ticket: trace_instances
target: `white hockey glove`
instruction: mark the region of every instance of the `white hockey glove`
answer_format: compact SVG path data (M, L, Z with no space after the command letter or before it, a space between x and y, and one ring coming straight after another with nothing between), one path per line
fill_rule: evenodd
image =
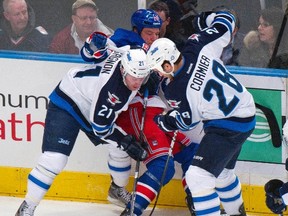
M288 143L288 122L287 120L282 129L283 133L283 137L287 145Z

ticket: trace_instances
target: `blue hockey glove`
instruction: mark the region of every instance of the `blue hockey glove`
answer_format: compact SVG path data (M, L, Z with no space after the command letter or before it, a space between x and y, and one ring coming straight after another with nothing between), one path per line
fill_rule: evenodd
M94 32L90 37L92 36L92 40L91 38L93 45L99 50L104 50L102 49L106 48L107 38L108 36L101 32Z
M142 143L136 140L134 136L130 135L126 135L120 142L118 147L127 152L128 155L135 160L143 161L144 160L148 157L148 153L145 149L147 146L146 142Z
M89 53L89 55L94 57L96 59L105 59L108 55L106 41L107 43L107 35L103 34L105 33L98 32L94 32L87 38L84 44L84 48L87 53ZM93 48L94 45L94 50ZM96 51L95 49L96 47ZM89 58L91 58L90 56Z
M165 132L170 132L174 131L178 129L176 126L175 117L174 112L176 111L170 111L164 115L160 114L161 115L156 115L153 119L156 124L157 124L159 128Z
M266 183L264 187L266 194L266 205L273 213L277 214L281 214L286 210L286 206L282 199L279 190L283 185L284 184L281 180L275 179L273 179Z

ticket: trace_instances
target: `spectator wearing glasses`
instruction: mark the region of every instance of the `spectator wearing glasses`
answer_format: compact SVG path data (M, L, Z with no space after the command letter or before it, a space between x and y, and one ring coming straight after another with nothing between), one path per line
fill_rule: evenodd
M2 19L0 31L0 49L7 50L29 51L40 52L44 52L48 51L49 40L49 36L46 30L41 26L35 26L35 14L33 8L23 0L3 0L3 13L4 19Z
M275 48L275 45L282 22L284 15L283 11L281 9L274 7L261 10L260 15L258 21L258 26L257 30L253 30L247 33L243 40L244 46L240 53L239 60L239 65L244 66L259 67L264 68L269 67L269 63ZM278 48L277 56L279 57L285 53L287 53L287 44L283 43L286 39L282 38L282 42ZM270 63L270 67L279 68L280 66L279 64L275 64L275 62Z
M85 41L92 33L96 31L101 32L107 35L111 35L114 31L110 28L103 24L98 18L98 8L95 3L91 0L77 0L72 6L72 19L73 23L70 24L54 36L49 48L49 51L53 53L72 54L79 54L81 49L83 46Z

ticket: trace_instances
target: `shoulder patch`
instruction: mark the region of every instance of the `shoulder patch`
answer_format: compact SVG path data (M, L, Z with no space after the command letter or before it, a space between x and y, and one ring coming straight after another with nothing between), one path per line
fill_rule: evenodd
M45 27L39 26L34 29L38 30L41 34L45 35L48 35L48 32L43 28Z

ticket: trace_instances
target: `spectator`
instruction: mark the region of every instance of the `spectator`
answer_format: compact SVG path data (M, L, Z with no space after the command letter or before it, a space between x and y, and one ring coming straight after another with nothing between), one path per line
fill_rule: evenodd
M182 25L183 22L180 19L182 13L180 7L180 5L176 2L178 1L170 0L153 0L149 5L149 9L151 9L155 11L160 17L162 19L162 23L160 31L159 38L165 37L170 39L175 42L178 48L181 49L181 48L185 43L189 35L185 35L185 30Z
M95 3L91 0L77 0L72 6L72 19L73 23L70 24L62 30L57 34L55 36L50 44L49 51L53 53L74 54L79 54L80 51L87 37L95 31L102 32L107 35L113 34L113 30L102 23L98 17L98 9Z
M244 66L258 67L265 68L269 66L269 62L272 56L277 38L282 22L284 15L281 9L274 7L270 8L264 9L260 12L259 20L259 24L257 30L253 30L247 33L244 39L244 46L240 53L239 60L239 65ZM287 43L283 43L279 48L278 56L282 54L287 53ZM277 67L277 63L276 65L274 61L274 67ZM282 42L286 40L282 38Z
M154 0L156 1L152 1L149 5L149 9L151 9L155 11L158 14L162 21L162 25L161 25L159 37L164 37L166 33L166 29L169 24L171 19L170 17L169 8L167 4L161 0Z
M49 40L49 36L46 30L41 26L35 27L35 16L34 11L31 6L27 4L25 0L3 0L3 11L4 19L2 20L0 32L0 49L9 50L27 51L44 52L48 52Z

